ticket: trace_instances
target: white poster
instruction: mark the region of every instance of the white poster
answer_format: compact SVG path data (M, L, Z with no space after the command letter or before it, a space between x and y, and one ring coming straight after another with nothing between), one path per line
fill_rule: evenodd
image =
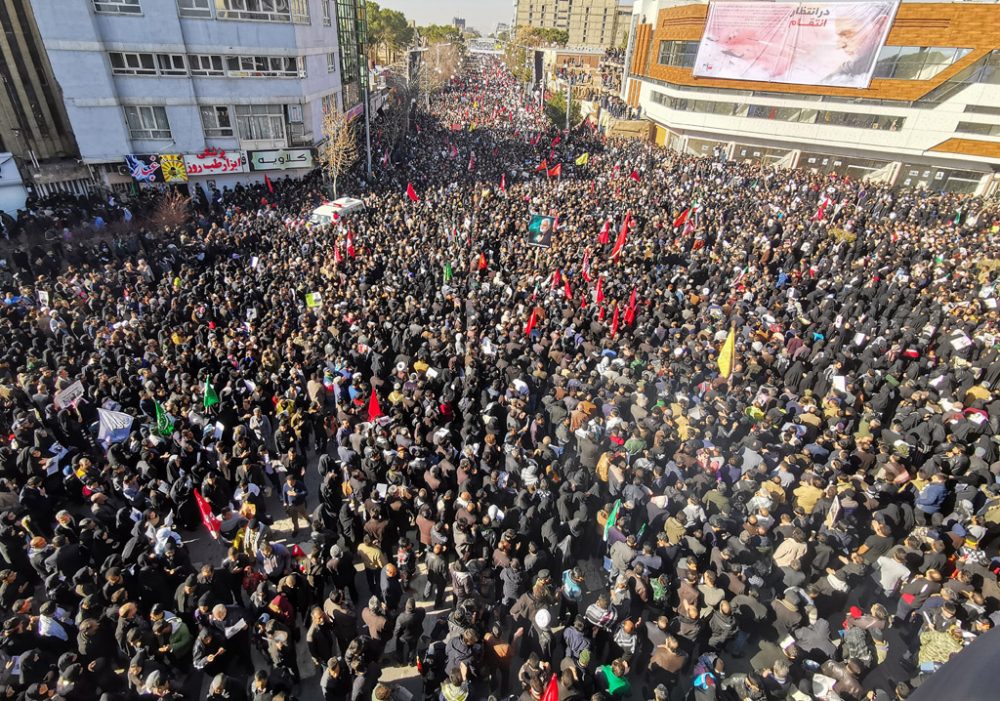
M860 2L712 2L710 6L704 34L700 42L693 73L697 77L750 81L858 88L866 88L870 83L876 60L891 27L898 5L898 0L873 0Z

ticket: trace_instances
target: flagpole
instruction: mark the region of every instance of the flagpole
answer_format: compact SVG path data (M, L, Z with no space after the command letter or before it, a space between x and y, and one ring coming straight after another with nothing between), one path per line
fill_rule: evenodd
M731 383L734 372L735 356L735 320L730 319L730 333L733 334L734 341L730 350L729 370L729 374L726 379L727 393L731 390Z

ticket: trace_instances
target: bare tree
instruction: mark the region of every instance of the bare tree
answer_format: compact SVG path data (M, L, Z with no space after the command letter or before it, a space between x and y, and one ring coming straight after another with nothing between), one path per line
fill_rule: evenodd
M456 43L440 43L429 46L424 53L420 73L421 91L430 96L440 90L460 70L462 63L462 47Z
M171 189L163 195L150 218L150 223L155 227L161 230L169 230L183 225L187 222L190 215L189 207L191 199L175 189Z
M338 196L338 178L348 172L358 158L358 152L357 139L353 123L349 121L344 114L335 108L331 108L325 113L323 125L324 141L320 148L319 157L325 172L331 178L334 198Z

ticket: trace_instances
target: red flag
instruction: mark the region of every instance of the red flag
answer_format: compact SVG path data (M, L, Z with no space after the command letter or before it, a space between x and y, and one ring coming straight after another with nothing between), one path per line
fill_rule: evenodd
M830 203L830 199L828 197L824 197L824 198L819 204L818 208L816 212L811 219L811 221L822 221L825 216L825 211Z
M582 276L587 283L591 282L590 271L590 253L589 248L584 250L584 256L582 266Z
M599 320L602 321L605 319L606 313L606 309L607 308L602 305L600 306L599 315Z
M500 189L503 193L507 191L506 179L505 174L502 174L501 177L500 185Z
M458 155L458 151L457 146L453 143L452 143L450 148L449 157L453 158Z
M213 515L211 507L201 494L198 489L194 489L193 494L201 516L203 524L205 525L213 539L218 539L220 531L220 527L219 520Z
M633 288L625 314L624 321L625 319L626 324L630 326L634 324L635 314L637 302L637 292L636 288Z
M482 251L479 256L478 265L478 269L481 271L487 269L487 261L485 256Z
M556 676L553 672L540 700L541 701L559 701L558 683L557 682Z
M568 277L566 277L563 282L564 282L564 295L567 300L572 300L572 293Z
M382 416L383 416L375 389L376 388L372 387L368 408L368 421L371 422Z
M612 252L612 258L617 258L625 244L628 230L630 226L631 217L630 212L627 212Z
M557 134L552 141L551 144L553 146L558 145L561 141L561 137Z
M552 287L554 288L559 286L562 279L560 269L555 269L557 270L553 273L552 282Z
M388 151L383 152L382 163L383 168L387 168L389 164L389 155Z
M603 278L599 276L598 279L596 289L596 302L599 304L603 302L605 298L603 291Z
M540 164L536 167L535 172L547 171L548 167L547 160L543 159Z
M561 163L549 169L548 169L547 173L548 177L557 177L561 176Z
M611 337L614 338L617 334L619 326L619 309L617 301L615 304L612 322L611 329Z
M470 151L470 158L468 168L469 172L475 170L476 162L475 153Z
M598 239L598 243L602 245L607 245L609 241L609 235L611 220L606 220L600 232Z
M406 193L409 199L414 202L419 202L420 200L412 184L413 183L408 183L407 186Z
M537 310L533 308L530 316L526 324L525 329L525 335L530 336L535 327L536 323L536 316Z
M684 226L684 224L688 219L689 216L691 216L691 209L689 206L688 208L679 214L678 214L676 219L674 219L674 227L675 229L680 226Z
M273 184L269 177L265 174L264 176L264 180L265 184L267 187L269 192L272 194L274 193L274 189Z
M335 263L340 264L343 260L341 252L340 254L339 246L334 246L334 255Z
M349 257L355 257L355 249L353 241L353 233L349 230L346 236L346 249Z
M633 170L628 177L634 181L639 182L641 179L637 171L638 170Z

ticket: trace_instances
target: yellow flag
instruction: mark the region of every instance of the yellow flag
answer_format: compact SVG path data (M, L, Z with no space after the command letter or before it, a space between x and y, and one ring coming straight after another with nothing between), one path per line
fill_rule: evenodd
M575 161L576 165L581 166L586 165L589 161L589 152L581 155Z
M473 121L473 123L471 123L469 127L469 131L471 132L475 131L476 127L476 125Z
M718 361L718 365L720 373L723 377L727 378L731 375L734 362L735 362L735 329L731 328L725 342L720 350Z

